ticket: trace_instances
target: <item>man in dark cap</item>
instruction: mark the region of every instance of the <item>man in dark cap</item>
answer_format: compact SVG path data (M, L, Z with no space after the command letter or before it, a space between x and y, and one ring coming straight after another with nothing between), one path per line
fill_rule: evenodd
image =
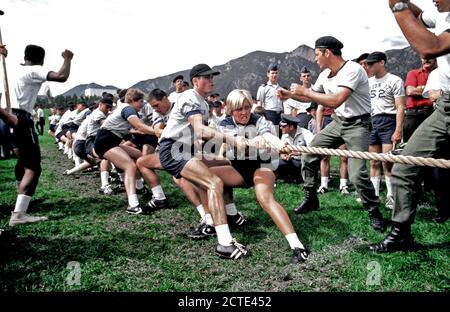
M268 80L267 83L263 84L258 88L257 95L257 106L262 106L265 110L267 119L271 121L277 129L281 118L281 114L283 111L283 104L277 95L277 90L281 88L278 83L278 64L273 63L268 66L267 73Z
M370 100L368 78L366 73L360 65L354 62L344 60L341 51L343 44L337 39L330 36L318 38L315 45L316 60L322 71L313 87L309 89L297 84L292 84L290 90L280 90L279 94L282 99L291 98L307 102L313 101L326 107L336 108L332 122L313 138L311 146L316 147L337 148L345 142L349 150L358 151L368 151L369 145L369 136L371 104ZM375 195L373 186L369 178L365 160L349 159L349 175L363 204L368 211L373 229L384 233L386 226L379 209L379 199ZM305 194L304 201L294 211L299 214L319 209L319 202L316 191L317 176L321 155L303 154L302 158L303 162L302 172Z
M210 206L209 207L214 223L214 228L218 238L218 244L216 248L216 253L220 258L237 259L247 254L247 249L233 239L230 233L223 198L223 182L199 159L193 156L200 151L194 151L200 138L206 141L213 139L229 143L240 148L245 147L245 139L221 133L207 126L209 115L209 107L204 98L213 91L214 85L213 78L221 73L204 64L198 64L191 69L190 78L193 88L185 91L176 102L160 138L160 162L162 167L176 178L183 178L207 192ZM200 225L207 225L203 221ZM210 235L215 234L210 231Z
M46 81L66 82L70 74L71 62L74 54L68 50L62 51L63 64L57 72L43 68L45 51L42 47L34 45L29 45L25 48L24 57L24 62L18 71L18 75L16 81L10 81L10 89L12 113L16 116L17 122L12 127L12 138L15 152L18 156L18 161L15 169L16 179L18 186L18 193L16 203L9 222L10 226L47 220L47 217L37 217L28 215L27 212L29 204L38 184L39 179L41 172L41 156L38 138L31 117L31 113L36 102L37 95L42 84ZM4 46L0 46L0 51L6 58L7 52ZM4 95L1 99L3 108L6 108Z
M372 111L371 121L372 125L371 130L369 152L380 153L387 153L391 151L395 145L401 141L404 116L405 102L405 93L403 80L397 76L387 72L385 66L387 59L386 53L381 52L374 52L367 56L366 60L370 75L369 82ZM386 189L387 189L385 206L390 209L393 209L394 200L391 179L391 171L393 163L387 162L383 162L383 166L385 177ZM374 186L375 194L379 196L381 180L381 161L370 160L370 178Z
M369 53L362 53L360 56L353 60L355 62L361 65L364 69L369 76L368 68L366 59L369 55Z
M177 75L173 80L172 82L175 87L175 91L174 91L170 94L168 98L170 102L171 103L175 103L181 94L184 90L183 86L184 78L182 75Z
M284 143L288 143L295 146L308 146L314 135L304 128L298 126L299 120L298 118L287 114L281 114L281 121L279 125L282 133L281 141ZM276 172L278 177L287 181L291 181L295 183L299 183L302 182L301 175L301 156L298 154L281 154L279 164Z

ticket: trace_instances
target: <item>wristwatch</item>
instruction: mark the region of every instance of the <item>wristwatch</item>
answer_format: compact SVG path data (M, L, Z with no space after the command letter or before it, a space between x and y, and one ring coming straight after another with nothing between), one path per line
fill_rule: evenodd
M408 9L408 3L404 2L398 2L392 7L392 11L393 13L403 11L406 9Z

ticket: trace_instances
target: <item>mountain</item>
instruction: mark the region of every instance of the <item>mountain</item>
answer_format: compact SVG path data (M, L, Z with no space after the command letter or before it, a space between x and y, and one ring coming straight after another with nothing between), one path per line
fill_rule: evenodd
M115 90L120 89L116 87L111 85L103 86L93 82L92 83L79 85L69 90L62 94L60 95L65 96L72 96L75 94L79 97L84 96L87 89L96 89Z
M236 88L248 89L254 95L261 84L267 82L266 72L267 68L270 63L278 63L279 67L279 82L281 86L289 87L292 82L298 82L300 69L305 66L311 71L312 75L313 81L317 78L320 70L314 59L314 49L305 45L301 45L296 49L291 52L277 53L259 51L255 51L236 59L230 61L222 65L212 67L222 73L214 79L215 85L215 91L224 97L231 91ZM389 50L385 52L389 58L386 66L388 71L405 79L408 71L412 69L420 67L420 59L416 53L409 47L402 49ZM168 75L141 81L133 85L132 87L141 89L146 92L150 92L153 88L159 88L169 92L173 91L172 80L176 75L182 74L188 82L190 69L186 69ZM80 85L68 91L63 95L84 94L84 90L90 85Z
M281 86L289 87L292 82L298 82L300 69L305 66L311 71L313 82L318 76L320 70L314 59L314 49L305 45L302 45L292 52L278 53L259 51L252 52L239 58L232 60L225 64L213 67L213 69L220 71L222 73L214 79L215 85L215 91L224 97L231 91L236 88L248 89L255 96L259 86L267 81L266 73L269 63L279 63L279 82ZM420 67L420 59L414 50L409 47L408 48L391 50L386 51L388 61L386 66L388 71L399 76L404 80L408 71L412 69ZM145 80L138 83L132 86L148 92L157 87L170 92L174 89L171 83L173 77L179 74L184 75L186 81L189 79L189 68L166 76Z

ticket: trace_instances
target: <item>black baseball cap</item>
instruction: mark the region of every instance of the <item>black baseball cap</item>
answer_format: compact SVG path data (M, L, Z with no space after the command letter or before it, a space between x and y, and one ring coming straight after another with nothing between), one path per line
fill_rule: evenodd
M179 79L184 80L184 76L182 75L177 75L177 76L173 78L172 83L174 83Z
M312 109L316 109L317 111L318 105L318 104L314 102L311 102L310 106L305 110L308 112Z
M191 82L194 77L204 76L208 76L211 75L216 76L220 74L220 72L213 70L206 64L198 64L193 67L190 72L190 76Z
M387 61L387 57L385 53L376 51L378 52L370 53L366 60L367 63L375 63L381 61Z

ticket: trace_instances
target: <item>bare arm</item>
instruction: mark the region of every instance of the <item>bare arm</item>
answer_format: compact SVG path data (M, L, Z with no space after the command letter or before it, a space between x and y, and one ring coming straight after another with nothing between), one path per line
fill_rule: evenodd
M301 97L305 97L309 100L305 102L315 102L324 106L332 108L336 108L343 104L349 97L353 92L351 89L344 87L340 87L337 92L338 93L332 94L327 94L316 92L308 88L306 88L298 84L291 84L291 93Z
M404 118L405 103L405 99L402 95L402 97L399 97L395 98L395 104L397 112L396 113L396 127L394 132L391 137L391 140L394 145L400 142L402 137L403 124Z
M154 128L155 134L159 139L165 127L165 124L161 122L161 123L156 124L153 128Z
M409 96L418 97L422 97L423 89L424 91L425 86L419 86L415 87L411 86L407 86L406 89L406 95Z
M7 124L11 126L15 126L16 125L18 121L17 117L13 114L9 113L5 110L1 108L0 109L0 119L4 120Z
M47 76L47 80L50 81L63 82L67 81L68 78L70 74L71 62L71 61L73 57L73 53L68 50L66 50L62 52L62 56L64 60L63 64L62 66L58 72L50 71Z
M450 33L444 32L439 35L436 35L426 29L425 25L415 16L418 8L415 5L412 10L410 9L394 13L395 18L401 30L413 49L419 54L421 58L435 58L450 53ZM392 8L400 0L389 0L389 6Z
M321 131L323 123L323 112L324 108L323 106L319 104L316 113L316 129L318 134Z
M148 126L139 119L140 118L136 116L132 116L128 118L128 122L137 130L145 134L151 135L155 135L155 132L153 128L154 127Z

